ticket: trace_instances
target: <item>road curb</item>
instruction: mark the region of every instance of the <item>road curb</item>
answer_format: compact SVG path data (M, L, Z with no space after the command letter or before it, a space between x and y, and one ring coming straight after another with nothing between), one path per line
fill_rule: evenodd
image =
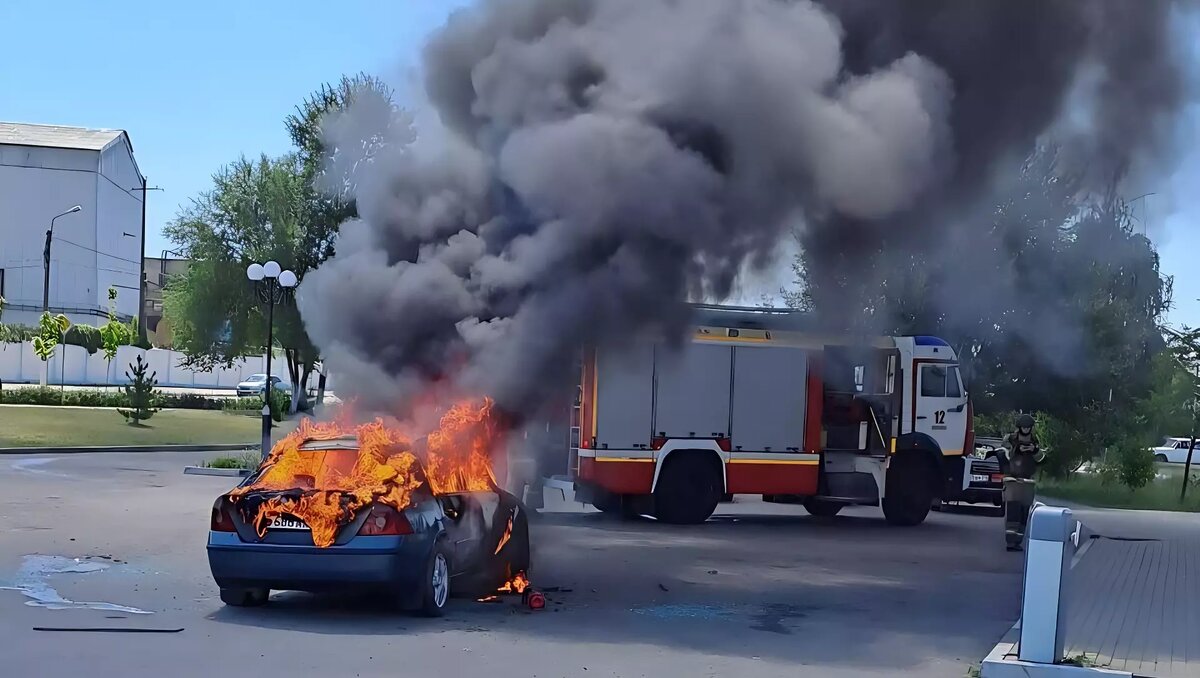
M210 467L185 466L183 472L186 475L219 476L217 477L243 477L250 474L250 469L208 468Z
M178 445L97 446L65 447L18 447L0 448L0 455L74 454L93 453L139 453L162 452L217 452L251 450L257 446L253 443L240 444Z
M980 678L1083 678L1094 677L1117 678L1133 678L1132 673L1099 667L1087 667L1059 664L1041 664L1021 661L1017 658L1020 623L1019 619L982 662L980 666Z

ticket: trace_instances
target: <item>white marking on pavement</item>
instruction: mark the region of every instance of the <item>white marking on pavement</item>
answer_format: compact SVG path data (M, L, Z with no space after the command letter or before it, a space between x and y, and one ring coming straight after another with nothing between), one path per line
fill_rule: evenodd
M73 478L68 474L60 473L39 468L40 467L60 459L59 457L44 457L42 458L36 458L24 459L10 462L9 467L15 471L37 475L66 478Z

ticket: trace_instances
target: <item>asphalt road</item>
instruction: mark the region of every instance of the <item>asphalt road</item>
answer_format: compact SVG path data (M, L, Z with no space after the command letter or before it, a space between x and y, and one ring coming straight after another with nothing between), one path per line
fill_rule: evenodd
M180 469L206 455L167 453L0 458L0 586L19 584L64 608L70 600L112 604L107 610L35 608L21 591L0 589L0 651L6 675L21 676L309 676L486 675L490 678L514 676L910 676L959 678L985 655L1017 618L1021 556L1004 552L1000 519L989 512L934 514L918 529L888 528L874 509L856 509L832 520L813 519L799 509L738 500L705 524L685 529L645 520L625 524L593 512L544 513L533 525L536 585L565 589L550 593L548 610L528 613L511 600L494 605L458 600L442 621L406 616L375 602L277 592L265 609L223 608L208 574L204 551L209 510L214 497L229 486L228 479L183 476ZM171 634L36 632L32 627L183 628ZM62 568L89 572L44 574Z

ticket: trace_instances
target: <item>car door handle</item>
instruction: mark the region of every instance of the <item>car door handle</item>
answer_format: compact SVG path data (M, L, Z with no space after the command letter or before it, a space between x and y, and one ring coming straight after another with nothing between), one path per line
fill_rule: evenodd
M951 411L957 413L962 412L965 406L965 404L960 404L960 405L956 407L949 411Z
M915 417L919 420L923 420L928 419L928 417L923 415Z

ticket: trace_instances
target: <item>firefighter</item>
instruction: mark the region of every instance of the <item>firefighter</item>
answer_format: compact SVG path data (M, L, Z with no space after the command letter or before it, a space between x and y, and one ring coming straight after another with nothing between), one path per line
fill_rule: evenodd
M1017 429L1004 438L1005 451L1001 461L1004 474L1003 485L1003 496L1005 508L1005 534L1008 551L1021 551L1028 517L1035 495L1034 475L1039 462L1040 445L1033 432L1034 418L1028 414L1020 414L1017 423Z

